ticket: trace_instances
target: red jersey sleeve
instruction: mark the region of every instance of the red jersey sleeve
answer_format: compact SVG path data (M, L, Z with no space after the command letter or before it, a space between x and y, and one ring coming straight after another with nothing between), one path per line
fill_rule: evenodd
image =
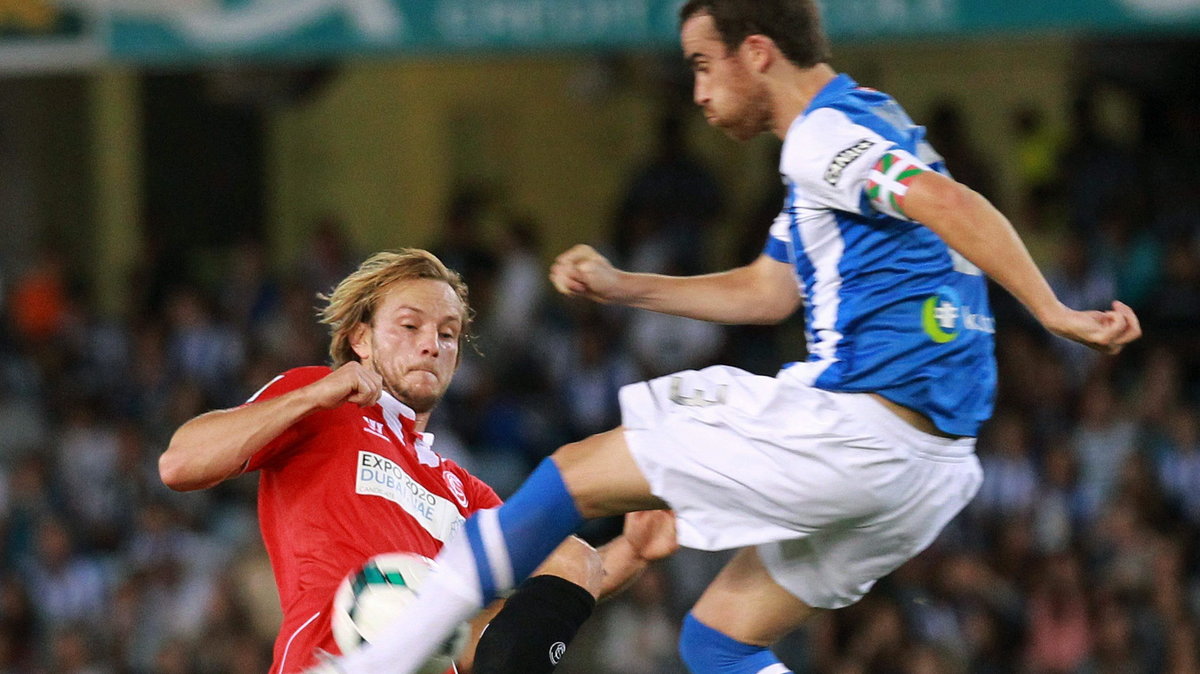
M246 406L271 399L299 389L321 379L331 373L331 368L320 366L312 366L292 369L277 376L247 400ZM258 451L248 460L243 472L258 470L297 445L303 439L309 435L309 428L314 414L296 422Z

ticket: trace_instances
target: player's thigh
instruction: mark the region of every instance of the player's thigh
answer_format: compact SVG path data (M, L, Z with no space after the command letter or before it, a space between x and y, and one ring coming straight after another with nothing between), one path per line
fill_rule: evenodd
M820 610L807 605L775 582L753 548L742 548L710 584L693 608L693 614L700 622L744 643L768 647Z
M583 516L587 518L615 515L633 511L667 508L667 504L651 494L650 487L630 452L621 427L561 447L552 457L562 475L563 481Z

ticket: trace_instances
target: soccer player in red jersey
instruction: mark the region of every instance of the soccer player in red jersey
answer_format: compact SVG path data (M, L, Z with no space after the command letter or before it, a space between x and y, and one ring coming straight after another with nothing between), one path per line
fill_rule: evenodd
M159 463L162 480L175 490L205 489L247 471L259 471L258 511L263 538L272 563L284 615L270 674L291 674L316 664L320 652L338 653L330 628L331 601L340 580L371 557L384 552L412 552L432 558L471 513L501 504L491 487L431 449L433 437L424 431L431 413L451 382L471 320L466 287L458 275L425 250L407 249L375 254L338 285L326 300L321 320L330 327L332 367L301 367L278 375L242 406L202 414L179 427ZM529 600L510 598L512 618L496 617L506 644L486 651L505 662L475 662L478 671L549 671L554 663L526 663L510 644L528 643L536 654L546 653L540 644L569 639L590 613L596 597L622 586L650 560L674 550L673 518L652 516L627 522L627 532L597 553L579 539L569 539L541 569L549 575L526 588ZM566 632L542 634L551 624Z

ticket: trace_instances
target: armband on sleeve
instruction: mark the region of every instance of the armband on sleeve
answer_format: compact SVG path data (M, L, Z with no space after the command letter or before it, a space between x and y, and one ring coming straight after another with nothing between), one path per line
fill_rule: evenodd
M904 200L910 184L919 175L931 169L907 151L895 148L882 155L869 173L866 188L866 194L872 206L879 212L899 219L910 220L904 210Z

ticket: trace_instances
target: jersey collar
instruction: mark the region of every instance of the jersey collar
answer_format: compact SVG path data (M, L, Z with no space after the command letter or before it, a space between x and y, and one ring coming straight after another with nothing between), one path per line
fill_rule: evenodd
M801 117L802 118L806 116L815 109L826 106L832 101L843 95L846 91L858 87L858 83L845 73L837 75L823 87L811 101Z
M433 435L429 433L418 433L415 429L416 414L411 408L397 399L385 390L381 395L379 402L386 423L395 436L406 445L411 444L415 449L419 462L423 464L436 467L440 464L440 459L432 450Z

